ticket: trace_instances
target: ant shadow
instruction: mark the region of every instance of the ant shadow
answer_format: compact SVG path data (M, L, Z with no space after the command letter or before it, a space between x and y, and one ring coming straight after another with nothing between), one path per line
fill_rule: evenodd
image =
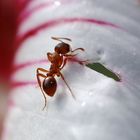
M55 105L57 108L57 109L61 110L66 106L68 99L67 91L66 90L64 86L65 85L59 85L58 88L62 88L61 91L59 90L56 95L55 101Z
M62 73L67 83L70 87L72 91L75 96L76 97L76 92L73 91L75 91L71 85L71 82L73 86L77 81L81 81L81 77L83 79L81 76L82 73L83 77L84 77L84 73L85 71L84 66L81 65L75 62L68 62L67 66L63 69ZM56 79L58 80L58 85L57 89L58 87L57 91L58 91L56 95L56 103L55 103L57 107L57 108L62 110L62 108L64 108L67 104L69 100L69 98L72 98L74 102L75 101L77 100L77 97L76 100L72 97L71 93L68 88L64 82L61 78Z

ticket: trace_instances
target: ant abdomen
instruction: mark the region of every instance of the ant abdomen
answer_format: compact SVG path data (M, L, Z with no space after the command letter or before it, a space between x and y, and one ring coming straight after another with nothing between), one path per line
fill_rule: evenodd
M54 77L50 76L50 77L45 78L43 82L43 89L47 95L52 97L55 93L56 92L57 84L56 79Z

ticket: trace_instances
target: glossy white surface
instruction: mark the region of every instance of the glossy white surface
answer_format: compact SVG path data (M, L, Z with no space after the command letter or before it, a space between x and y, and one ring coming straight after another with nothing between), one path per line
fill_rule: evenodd
M17 54L16 63L18 64L46 58L46 52L52 52L57 42L51 40L50 36L60 36L72 38L72 48L82 47L85 48L86 52L79 53L79 58L84 59L89 59L103 63L109 68L118 73L122 76L122 82L117 82L83 66L71 62L64 68L63 73L66 79L76 96L76 102L71 96L67 88L61 79L58 79L58 88L56 94L53 98L48 98L48 108L45 112L41 110L44 104L44 100L40 90L35 85L31 85L17 88L13 90L11 98L15 101L15 106L9 110L9 114L7 118L6 127L7 127L6 131L7 135L6 140L59 140L113 140L139 140L140 134L140 107L140 53L140 38L140 7L137 0L108 0L104 1L100 0L73 0L72 2L63 4L59 1L55 1L55 5L45 8L36 12L22 25L20 33L22 34L30 29L50 20L57 18L85 17L92 18L112 23L122 28L123 29L107 26L101 26L96 24L75 22L76 23L61 24L48 29L42 30L32 38L30 38L24 42L22 47ZM36 81L36 67L49 68L49 63L43 63L41 64L37 64L21 69L14 74L13 79L20 81ZM32 5L37 5L36 2Z

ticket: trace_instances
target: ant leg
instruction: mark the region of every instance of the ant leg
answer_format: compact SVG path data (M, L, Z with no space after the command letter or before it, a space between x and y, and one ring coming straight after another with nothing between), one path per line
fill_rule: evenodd
M62 56L68 57L66 58L71 58L77 55L78 54L65 54Z
M51 63L53 59L53 54L49 52L48 51L47 56L48 59Z
M78 54L71 55L73 54L65 54L67 55L63 55L66 57L63 62L63 64L60 69L60 70L63 69L63 68L66 64L68 60L73 58L73 57L77 55Z
M37 68L37 73L39 73L39 71L43 72L47 72L45 73L50 72L48 70L41 68Z
M73 57L77 55L78 54L65 54L65 56L64 54L65 58L63 62L63 64L60 69L60 70L63 69L63 68L66 64L68 60L72 59Z
M79 63L80 65L84 65L90 62L89 61L88 59L86 60L82 60L74 59L72 58L78 54L73 55L69 54L71 55L64 55L66 58L64 60L63 66L59 69L62 69L64 67L68 59L69 61L70 59L75 62Z
M45 72L49 72L49 71L42 68L37 68L37 73L39 73L39 71ZM37 85L37 87L38 87L38 86Z
M84 65L89 63L89 60L78 60L74 59L76 60L73 59L73 61L74 61L80 64L80 65ZM72 57L67 57L66 59L65 57L63 64L60 68L60 70L63 69L63 68L66 64L68 60L72 59Z
M80 65L84 65L89 63L89 62L88 58L87 60L76 60L76 63L77 61Z
M68 58L65 58L63 64L60 69L60 70L63 69L64 66L66 65Z
M64 42L60 39L62 39L70 41L72 40L68 38L58 37L51 37L52 39L62 42Z
M67 86L69 90L71 93L72 97L76 100L76 98L71 89L67 83L64 77L60 71L59 74Z
M42 87L41 86L41 82L39 77L41 77L45 78L47 77L42 74L39 74L38 72L37 77L38 83L40 88L45 100L45 103L43 109L44 110L47 104L47 100L44 92L43 91Z
M41 84L40 78L39 77L47 78L45 77L48 77L44 75L39 73L38 71L39 67L37 70L37 74L36 77L37 75L37 80L40 88L45 100L45 104L43 108L43 110L44 110L47 104L47 100L44 92L43 91Z
M72 53L78 50L85 51L85 49L83 48L77 48L71 51L72 54L68 55L66 55L66 57L69 56L67 57L71 56L73 57L70 57L70 59L78 54L74 54ZM76 59L73 61L80 63L78 64L83 65L87 63L88 63L89 60L83 60L85 61L77 60Z
M70 52L74 52L78 50L85 51L85 49L83 48L77 48L73 50Z

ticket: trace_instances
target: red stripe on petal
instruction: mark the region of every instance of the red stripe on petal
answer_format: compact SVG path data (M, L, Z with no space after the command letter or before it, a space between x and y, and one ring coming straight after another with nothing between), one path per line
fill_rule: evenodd
M18 20L18 24L25 22L25 20L26 20L32 15L34 14L32 13L38 12L36 11L43 9L41 8L46 8L50 6L52 6L52 2L48 2L48 3L43 4L45 3L43 3L39 5L38 5L30 10L27 11L23 13L19 19Z
M62 0L60 1L50 1L43 3L40 4L35 7L33 7L33 8L29 10L24 12L18 20L19 25L21 23L22 23L32 15L36 12L38 12L38 11L43 9L44 8L49 8L55 5L57 6L67 4L67 5L73 3L77 3L77 1L75 0L70 0L72 1L66 0Z
M26 81L28 82L24 81L26 82L22 81L17 82L19 81L15 82L12 82L11 88L15 88L23 86L32 85L37 85L37 82L33 81Z
M40 60L36 61L38 60L34 61L20 64L14 66L13 73L19 70L27 67L30 66L37 64L44 63L48 63L48 60L46 59L41 59L43 60Z
M120 29L122 29L122 28L116 25L109 22L104 21L95 19L87 18L59 18L61 19L57 19L49 21L43 24L38 26L39 27L35 27L35 28L30 30L26 33L18 38L17 43L16 47L17 46L20 46L26 39L35 35L40 31L44 29L49 29L53 27L61 24L65 24L77 22L86 23L96 24L102 26L108 26Z
M50 62L46 59L41 59L43 60L34 61L21 64L15 65L14 70L13 68L13 73L16 72L21 69L31 66L42 63L46 63ZM82 64L82 60L81 60L76 57L74 58L72 58L67 61L71 62L75 62L80 64L81 65L82 65L85 63L83 61L83 64Z

